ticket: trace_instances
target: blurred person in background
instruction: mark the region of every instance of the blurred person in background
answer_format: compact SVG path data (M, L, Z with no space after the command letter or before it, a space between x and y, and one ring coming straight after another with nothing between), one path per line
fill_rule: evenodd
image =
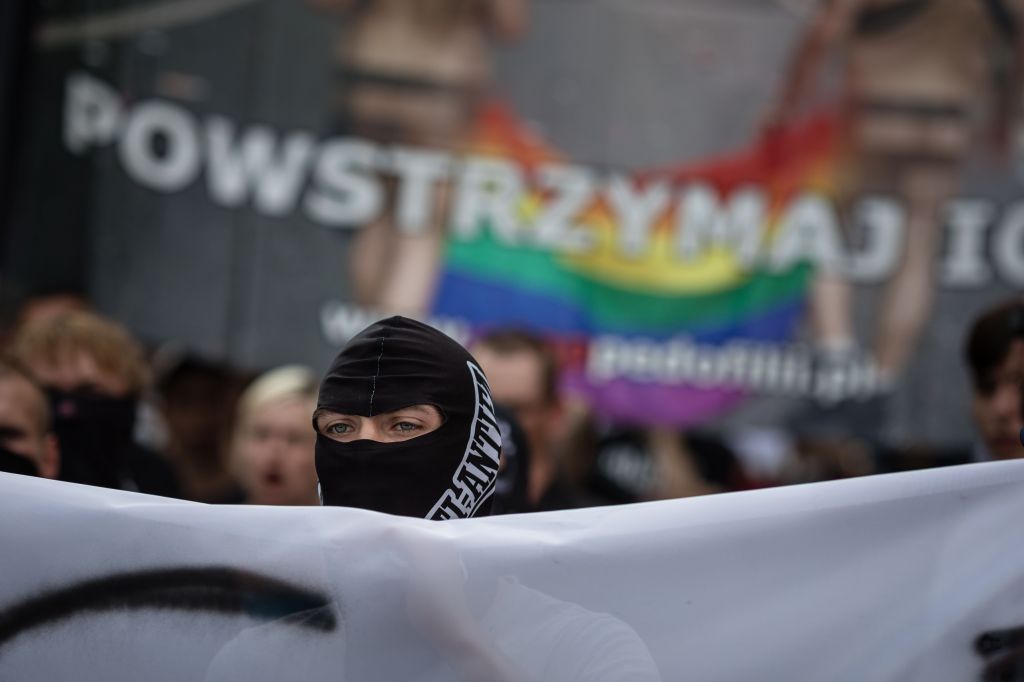
M979 439L975 444L972 458L976 461L1024 457L1024 446L1021 442L1021 430L1024 426L1024 404L1021 393L1024 382L1024 355L1018 347L1024 328L1021 299L1015 299L992 307L975 319L967 334L964 350L964 359L971 376L972 392L971 411Z
M662 428L646 430L646 442L654 460L654 484L644 499L667 499L750 489L754 486L745 472L737 455L723 439L713 434L694 430L681 433L677 431Z
M530 450L529 476L527 486L527 501L529 511L546 511L579 506L579 501L569 487L561 470L561 463L556 455L563 436L565 406L559 391L557 362L551 350L540 337L525 331L510 329L498 329L487 334L471 345L471 351L487 376L495 402L510 412L523 431Z
M464 145L474 130L479 115L490 95L493 66L492 48L495 41L512 42L526 32L528 0L308 0L315 7L336 12L342 21L335 52L338 82L335 108L341 133L378 142L453 151ZM416 229L398 225L394 184L385 176L387 208L377 220L361 226L352 247L349 265L353 287L360 303L388 311L416 316L426 312L433 298L442 252L444 223L450 201L448 184L436 183L431 188L435 199Z
M492 43L496 40L511 41L520 38L526 30L528 0L420 0L412 4L406 0L308 0L313 7L334 12L341 18L341 30L335 51L338 81L336 109L346 133L383 142L447 148L454 146L472 127L481 105L488 96L493 75Z
M228 443L236 393L235 378L227 367L192 354L171 354L158 352L154 361L157 405L166 436L160 450L175 468L185 499L208 503L226 503L238 501L241 493L228 464Z
M39 476L52 479L58 476L60 465L59 450L56 437L53 432L50 408L46 395L25 372L12 362L0 360L0 472Z
M688 497L746 489L752 487L736 455L723 440L711 434L694 431L684 432L664 427L650 428L598 425L592 423L589 428L590 433L574 441L569 470L575 488L586 505L624 504L645 501Z
M292 365L270 370L259 377L246 389L239 402L234 435L231 444L231 464L243 490L246 503L266 505L319 505L314 449L317 435L310 428L318 392L318 380L308 368Z
M148 370L140 344L121 326L94 313L75 311L38 319L25 325L18 331L11 348L12 354L48 393L61 455L60 478L65 481L174 497L180 496L177 481L171 466L155 453L134 442L137 406L148 381Z
M796 438L795 457L789 461L782 471L781 480L786 484L799 484L857 477L877 473L875 463L875 454L871 445L867 441L851 436L804 434Z
M713 437L696 434L682 435L670 431L604 428L586 411L571 410L559 390L557 360L548 344L534 333L516 329L495 329L481 337L470 348L487 375L496 404L508 410L521 426L530 449L527 511L542 511L690 496L749 487L738 461L729 448Z
M905 212L905 233L901 242L902 255L888 283L877 321L873 357L884 382L897 378L906 365L931 314L935 284L935 263L945 206L959 185L962 166L985 136L999 158L1007 157L1019 111L1024 64L1023 0L827 0L822 2L797 48L768 121L768 128L782 127L796 118L808 104L820 104L820 76L834 57L839 56L843 70L840 97L844 141L838 200L845 210L863 195L894 195L902 201ZM812 321L825 358L837 360L856 351L852 312L852 288L843 273L819 273L812 297Z

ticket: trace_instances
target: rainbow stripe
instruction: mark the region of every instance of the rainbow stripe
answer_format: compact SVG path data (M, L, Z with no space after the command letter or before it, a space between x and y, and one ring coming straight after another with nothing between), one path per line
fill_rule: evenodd
M715 249L684 263L670 255L674 215L664 215L652 232L651 247L634 259L620 255L611 247L617 228L611 212L599 200L584 213L580 222L593 232L599 246L587 255L566 255L534 247L497 244L486 224L471 240L450 239L446 247L445 264L434 306L434 314L464 319L476 332L507 326L533 329L550 337L559 346L572 348L563 378L565 388L585 396L599 413L624 422L687 425L706 421L732 408L745 397L742 391L680 385L666 386L623 380L595 383L584 374L586 340L601 334L663 341L682 337L694 342L715 345L738 339L762 342L791 341L805 312L807 291L813 272L807 264L784 271L743 270L732 255ZM723 197L742 185L755 185L765 190L771 209L765 229L769 239L775 230L773 216L800 190L828 191L836 137L831 119L822 115L793 129L766 136L750 149L707 162L633 175L637 184L659 180L682 186L698 180L715 188ZM528 171L542 161L559 160L559 156L525 130L505 109L495 105L486 110L472 149L475 154L495 154L514 160ZM526 223L545 199L536 194L524 199L521 213Z

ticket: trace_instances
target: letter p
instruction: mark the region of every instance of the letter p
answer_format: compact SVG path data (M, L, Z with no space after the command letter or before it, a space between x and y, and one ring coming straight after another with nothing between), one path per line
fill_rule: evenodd
M91 145L109 144L115 140L121 120L121 104L117 93L107 84L84 72L76 72L69 76L66 83L64 117L64 137L67 148L73 153L81 154Z

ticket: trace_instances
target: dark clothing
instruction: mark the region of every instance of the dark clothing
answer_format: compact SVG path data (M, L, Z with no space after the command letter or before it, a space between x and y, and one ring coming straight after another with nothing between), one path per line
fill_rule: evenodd
M75 460L62 460L60 480L84 484L138 492L149 494L181 499L182 495L177 478L170 464L154 451L137 444L131 444L118 458L122 465L117 474L116 481L100 480L86 467L78 466Z

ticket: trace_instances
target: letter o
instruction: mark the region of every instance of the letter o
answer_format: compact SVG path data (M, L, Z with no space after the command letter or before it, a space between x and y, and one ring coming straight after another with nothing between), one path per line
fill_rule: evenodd
M122 163L131 177L144 186L156 190L170 192L182 189L195 180L200 170L200 150L195 120L181 108L157 101L141 103L132 111L120 141L119 152ZM154 141L161 133L166 139L166 153L161 156L156 153Z

